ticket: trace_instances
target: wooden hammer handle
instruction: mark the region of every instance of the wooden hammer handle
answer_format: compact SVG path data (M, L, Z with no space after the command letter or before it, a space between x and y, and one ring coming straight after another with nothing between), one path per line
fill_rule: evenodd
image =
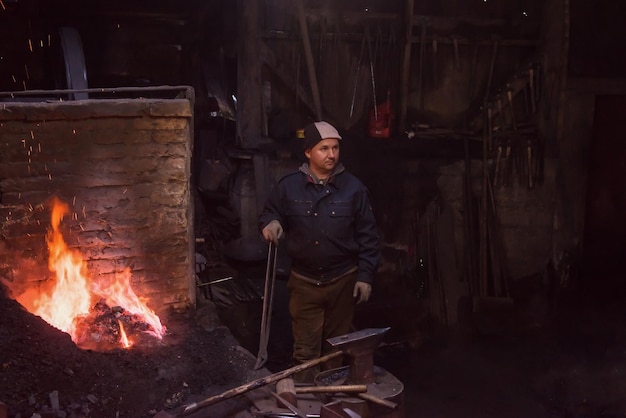
M304 386L295 388L296 393L300 394L323 393L363 393L367 391L367 385L331 385L329 386Z
M373 403L376 404L387 407L391 409L395 409L397 407L397 403L378 397L377 396L365 393L359 393L357 396L362 399Z

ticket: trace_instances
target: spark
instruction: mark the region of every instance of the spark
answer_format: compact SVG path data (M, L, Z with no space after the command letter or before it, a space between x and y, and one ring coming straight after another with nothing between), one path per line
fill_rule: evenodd
M48 177L51 182L52 178L51 180L51 174L48 174Z
M48 34L47 39L48 43L47 41L48 46L51 46L51 36L52 35Z
M41 40L40 41L40 47L43 48L44 47L44 43L43 39Z
M29 76L28 66L25 64L24 64L26 79L27 79L31 78Z
M41 153L41 143L38 143L38 152Z
M34 139L34 133L32 130L30 131L31 139Z
M18 82L17 81L15 77L15 75L13 75L11 76L14 83Z
M127 190L128 189L124 189L123 192L123 194L126 194Z
M28 174L32 173L31 172L31 168L29 164L27 167Z
M82 224L83 223L79 223L79 226L82 232L83 230L84 232L84 228Z
M23 147L26 148L26 141L27 140L23 139L20 141L23 143Z
M32 211L33 213L34 209L31 203L30 205L29 203L28 208L31 213Z
M27 90L26 83L25 81L26 80L22 81L23 86L23 90Z
M76 134L76 129L72 129L72 133L75 134Z
M4 2L1 0L0 1L0 8L1 6L2 10L6 10L6 8Z
M18 195L18 200L21 199L21 192L19 192Z
M29 37L28 42L30 52L33 52L32 40Z
M83 219L84 218L86 218L86 209L84 205L82 208Z
M74 196L73 199L72 206L75 206L76 198L76 196Z

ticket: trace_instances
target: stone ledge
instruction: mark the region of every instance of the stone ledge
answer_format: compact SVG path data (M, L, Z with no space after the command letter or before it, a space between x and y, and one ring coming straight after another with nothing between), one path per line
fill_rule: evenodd
M0 121L31 121L75 120L95 118L122 117L135 118L148 116L155 117L172 117L191 118L193 113L190 101L186 99L93 99L85 101L45 102L13 102L3 103L0 107Z

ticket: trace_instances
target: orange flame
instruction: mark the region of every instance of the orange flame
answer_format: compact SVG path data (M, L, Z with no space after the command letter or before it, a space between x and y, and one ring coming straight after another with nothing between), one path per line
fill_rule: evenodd
M59 229L63 216L69 212L69 206L54 197L51 218L51 228L46 237L49 252L48 269L57 276L48 287L28 290L16 298L24 307L58 329L68 333L74 342L78 342L79 333L76 326L80 319L88 315L96 300L105 299L108 306L112 307L117 306L122 307L125 312L135 315L150 326L147 332L160 340L166 332L157 314L146 305L146 299L138 297L130 286L131 276L129 267L108 283L102 278L97 282L89 277L81 252L68 248ZM132 345L120 321L118 320L122 340L120 344L126 348Z
M122 322L118 320L119 327L120 331L120 341L122 345L124 348L128 348L132 345L129 341L126 333L123 326Z
M128 267L121 273L116 273L114 279L109 283L93 283L92 290L97 294L106 299L107 306L122 306L126 312L142 317L145 322L151 326L152 330L145 331L161 339L165 332L165 330L155 312L146 305L147 301L145 298L141 298L137 296L130 285L131 273Z

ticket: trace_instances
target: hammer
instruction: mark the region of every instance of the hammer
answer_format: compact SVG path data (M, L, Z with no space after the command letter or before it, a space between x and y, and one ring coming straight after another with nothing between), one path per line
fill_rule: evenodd
M330 360L343 356L344 352L349 355L356 355L362 360L369 357L363 352L376 347L383 336L380 336L390 328L386 328L383 332L371 332L374 330L357 331L337 338L334 341L339 344L333 344L329 338L330 345L336 345L340 350L331 353L316 359L311 360L279 372L263 377L226 391L220 394L209 397L201 401L184 406L181 411L175 414L171 414L163 410L157 413L153 418L178 418L187 416L201 409L278 381L294 374L313 367ZM359 370L360 372L363 365L360 365ZM369 363L366 359L365 363Z

